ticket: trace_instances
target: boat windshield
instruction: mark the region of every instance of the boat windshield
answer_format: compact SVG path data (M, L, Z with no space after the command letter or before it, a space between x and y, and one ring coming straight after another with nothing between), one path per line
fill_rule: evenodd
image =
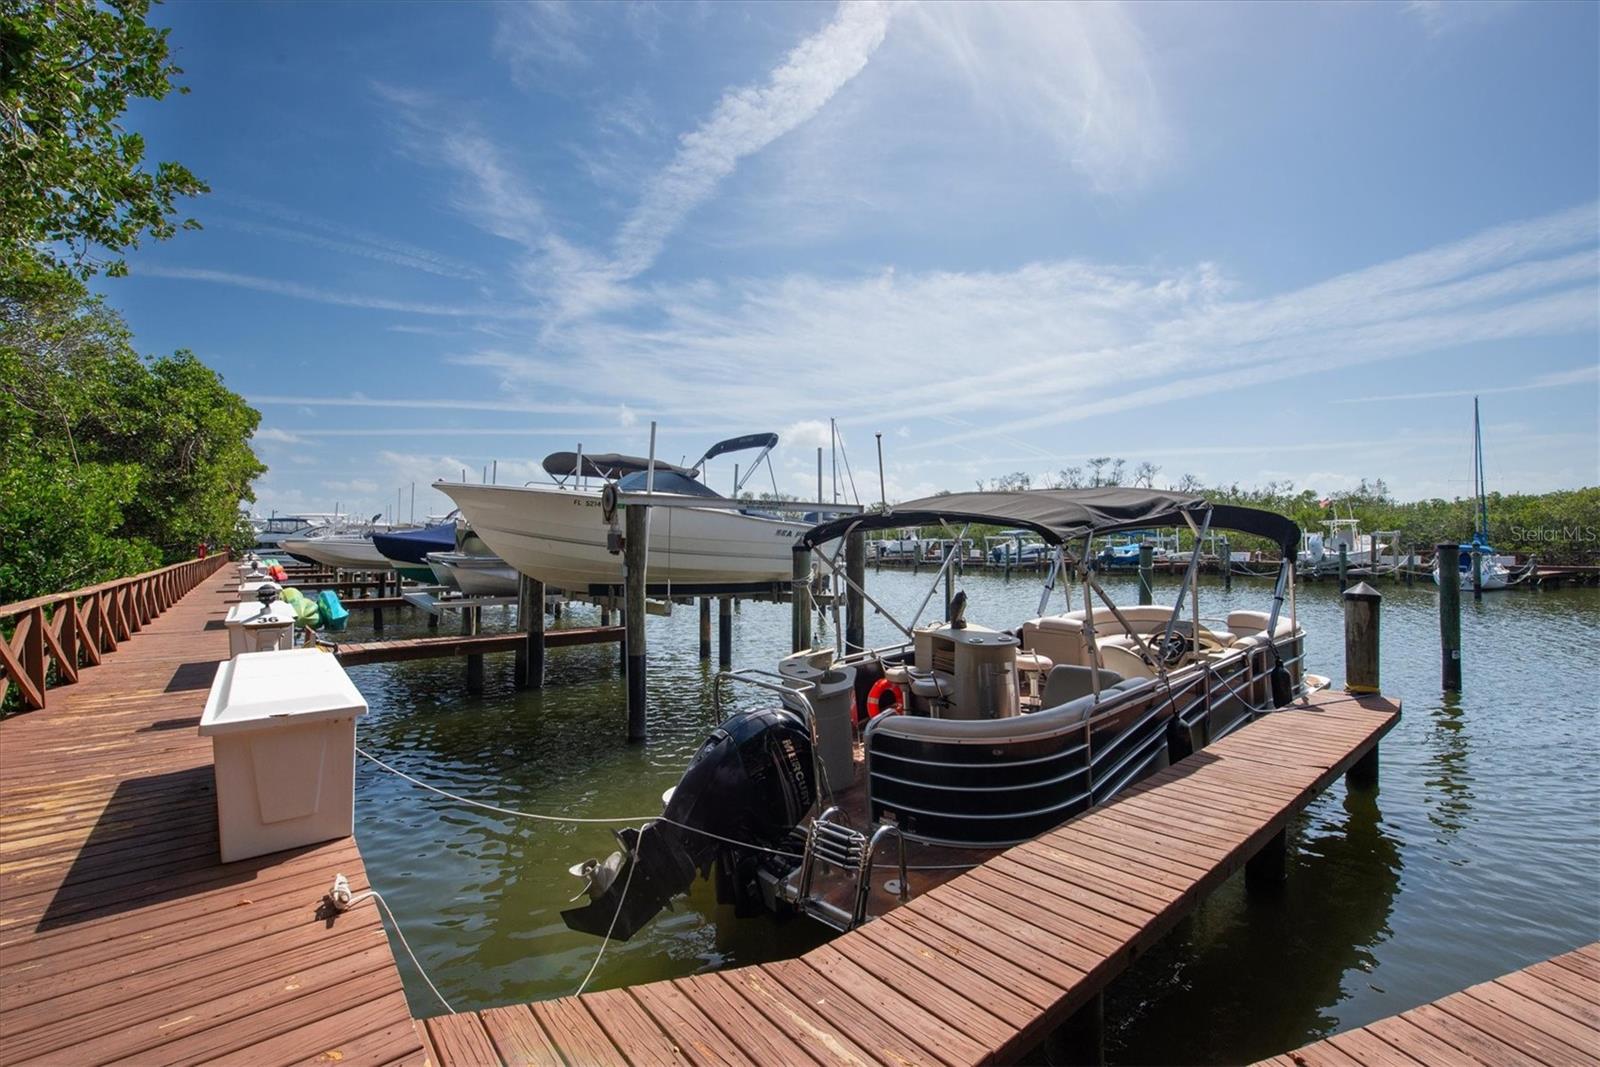
M721 495L697 480L690 478L671 470L656 470L655 475L654 490L663 493L721 499ZM621 490L627 492L645 492L649 487L649 474L646 470L630 474L622 478L618 484Z

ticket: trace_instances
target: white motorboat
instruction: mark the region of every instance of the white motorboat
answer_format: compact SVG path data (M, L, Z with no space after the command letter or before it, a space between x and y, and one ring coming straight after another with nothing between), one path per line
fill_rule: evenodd
M312 537L337 523L337 517L329 514L273 515L266 517L254 516L249 519L256 536L255 548L267 551L279 549L285 539Z
M602 490L583 487L586 479L620 477L619 488L625 492L643 492L652 487L648 461L637 457L559 453L545 459L545 470L564 479L564 484L515 486L436 482L434 487L452 498L479 537L504 561L522 573L569 591L598 592L623 584L623 561L602 503ZM650 521L648 580L650 587L724 587L786 582L792 577L792 547L812 523L766 515L754 501L750 509L679 506L657 508ZM776 434L753 434L714 444L691 468L655 462L652 492L679 505L684 498L725 499L698 479L707 460L732 452L759 448L760 453L735 488L735 494L778 441Z
M282 549L296 556L305 558L335 569L373 571L389 571L395 566L373 543L371 530L360 532L329 533L322 536L286 538L282 543Z
M497 556L452 552L427 553L425 558L442 584L458 589L466 596L500 597L517 595L519 587L519 573Z

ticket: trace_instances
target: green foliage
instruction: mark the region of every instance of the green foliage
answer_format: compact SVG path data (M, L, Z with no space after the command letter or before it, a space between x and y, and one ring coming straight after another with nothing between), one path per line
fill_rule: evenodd
M74 280L57 276L51 285L21 295L0 285L0 603L61 591L190 557L201 540L241 549L250 542L248 527L241 527L239 503L254 499L249 485L264 469L248 445L260 417L189 352L152 360L138 356L123 320Z
M142 135L124 129L120 118L132 99L160 100L173 91L186 92L172 81L182 70L169 61L167 31L145 24L150 0L0 0L0 204L0 275L19 285L49 284L50 276L71 273L83 279L103 268L113 274L125 273L125 265L114 256L148 236L163 240L176 232L176 198L207 192L207 186L178 162L160 162L148 168ZM114 258L100 259L103 249Z

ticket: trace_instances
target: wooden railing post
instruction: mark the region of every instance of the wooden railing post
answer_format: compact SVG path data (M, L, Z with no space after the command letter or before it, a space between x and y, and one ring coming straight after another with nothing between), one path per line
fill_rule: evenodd
M44 650L44 628L46 621L42 607L32 609L26 616L28 627L23 639L20 658L23 671L38 694L38 707L43 707L46 684L46 664Z

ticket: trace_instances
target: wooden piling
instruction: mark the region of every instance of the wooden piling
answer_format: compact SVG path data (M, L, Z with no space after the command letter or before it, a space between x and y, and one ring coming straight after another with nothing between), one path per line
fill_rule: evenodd
M1248 889L1258 889L1279 886L1286 881L1288 852L1287 845L1287 826L1280 829L1267 840L1256 854L1246 861L1246 884Z
M711 598L702 596L699 600L699 646L698 653L700 661L709 661L711 657Z
M545 585L543 581L519 575L518 619L525 636L516 653L515 682L518 688L543 688L545 672Z
M865 648L865 604L862 591L865 583L865 536L858 531L848 535L845 548L846 598L846 618L845 649L846 653L858 651Z
M1376 694L1380 692L1379 658L1381 594L1365 581L1343 593L1346 678L1346 691L1358 695Z
M625 520L624 568L625 572L626 677L629 742L642 742L646 736L646 570L648 508L638 505L629 505L624 508Z
M467 656L466 669L466 687L469 694L477 695L482 693L484 686L484 665L482 653L474 653ZM481 622L481 608L462 608L461 631L463 635L475 635L480 632Z
M791 628L791 652L798 652L811 647L811 609L809 552L805 549L797 547L792 552L792 572L791 593L792 605Z
M950 620L954 591L954 568L950 558L951 554L954 550L954 546L946 545L943 556L942 563L944 570L944 590L945 610L944 614L946 621Z
M724 670L732 666L733 609L736 602L730 597L721 597L718 602L718 646L719 666Z
M1149 605L1153 603L1153 558L1154 544L1148 541L1141 543L1139 550L1138 565L1138 604L1143 605Z
M1474 601L1481 601L1483 589L1482 584L1482 553L1475 543L1471 552L1471 569Z
M1461 653L1459 560L1460 546L1456 543L1441 543L1436 546L1435 566L1438 574L1442 689L1459 692L1462 686Z
M1220 565L1222 569L1224 591L1231 591L1232 579L1231 544L1228 537L1222 537L1220 541Z
M1348 552L1347 546L1341 542L1339 546L1338 567L1338 584L1341 594L1347 590Z

